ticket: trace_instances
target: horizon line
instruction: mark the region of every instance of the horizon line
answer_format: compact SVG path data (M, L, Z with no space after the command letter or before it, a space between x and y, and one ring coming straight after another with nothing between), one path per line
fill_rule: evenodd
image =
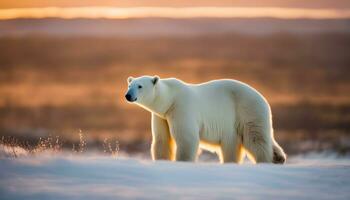
M319 9L297 8L265 7L180 7L135 7L131 8L105 7L47 7L43 8L20 8L0 9L0 19L3 20L9 19L28 18L40 19L41 18L61 18L66 19L83 18L96 19L100 18L115 19L138 18L149 18L153 17L170 18L253 18L265 18L298 19L306 18L315 19L341 19L350 18L350 9Z

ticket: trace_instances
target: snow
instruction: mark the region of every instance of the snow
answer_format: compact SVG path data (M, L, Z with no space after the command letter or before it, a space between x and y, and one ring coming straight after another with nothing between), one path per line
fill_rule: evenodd
M345 199L350 199L350 160L333 157L302 156L290 158L290 163L285 165L260 164L256 165L246 163L242 165L211 163L191 163L160 161L156 162L143 159L134 159L129 157L121 158L115 158L103 156L85 156L65 155L43 156L25 156L16 158L2 157L0 161L0 199L82 199L86 200L93 199Z

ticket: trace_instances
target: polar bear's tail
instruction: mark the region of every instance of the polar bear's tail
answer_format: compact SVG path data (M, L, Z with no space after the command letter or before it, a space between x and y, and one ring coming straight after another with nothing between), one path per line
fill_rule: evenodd
M286 161L286 155L283 150L276 141L273 141L273 163L278 164L284 164Z

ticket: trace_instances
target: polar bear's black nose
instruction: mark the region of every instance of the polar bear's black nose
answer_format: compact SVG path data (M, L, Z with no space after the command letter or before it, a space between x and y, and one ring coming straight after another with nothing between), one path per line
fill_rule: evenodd
M131 96L128 92L125 96L125 98L129 101L131 101Z

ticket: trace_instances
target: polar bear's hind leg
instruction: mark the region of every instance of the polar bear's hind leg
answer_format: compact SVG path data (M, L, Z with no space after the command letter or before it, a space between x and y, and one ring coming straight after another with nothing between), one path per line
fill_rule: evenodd
M273 147L271 135L270 130L270 128L266 128L263 124L261 125L255 122L249 122L244 125L243 139L243 144L244 148L250 156L248 157L252 157L256 163L272 163L273 159Z
M237 163L241 163L243 155L242 141L241 141L240 137L235 134L237 133L229 135L231 137L228 137L224 138L221 142L219 154L219 158L221 163L227 163L232 162Z

